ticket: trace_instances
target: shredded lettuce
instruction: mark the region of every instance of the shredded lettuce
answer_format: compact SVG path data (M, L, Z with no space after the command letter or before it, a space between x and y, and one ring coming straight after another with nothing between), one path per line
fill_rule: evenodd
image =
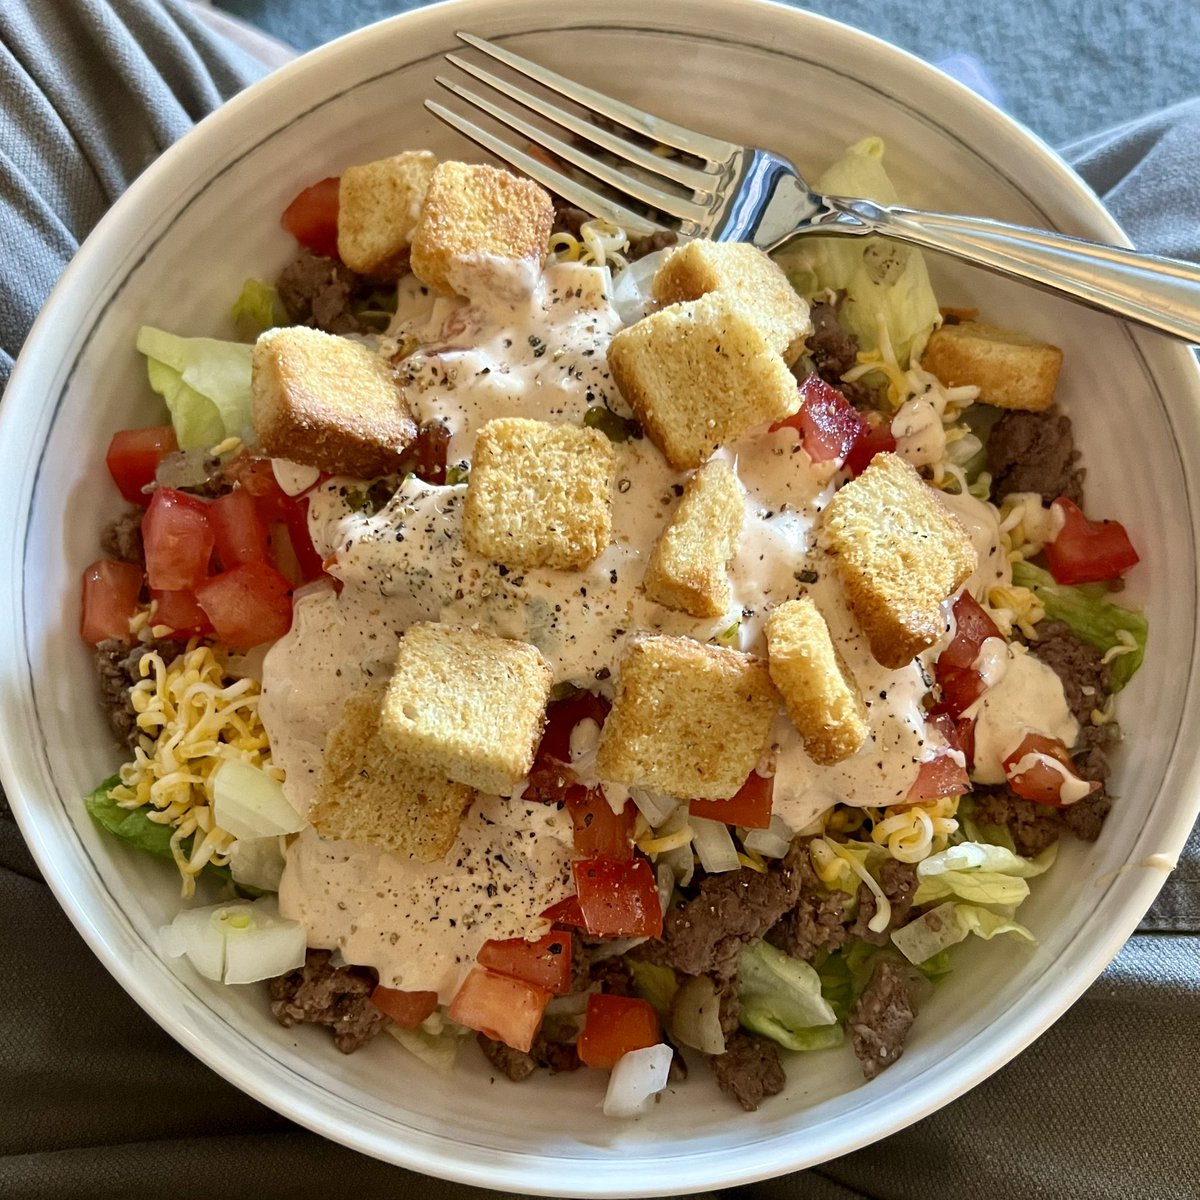
M838 317L844 326L857 335L862 351L879 348L879 319L882 317L899 364L906 368L913 343L931 330L941 318L922 254L913 247L882 239L846 236L835 238L802 238L775 256L798 292L808 296L826 289L846 292ZM896 204L899 198L883 166L884 142L873 136L856 143L816 181L815 190L827 194L859 197L885 204Z
M788 1049L798 1051L817 1049L839 1044L843 1035L833 1008L823 995L821 977L811 965L786 954L765 942L758 942L747 947L740 956L737 980L742 1025L749 1030L771 1039Z
M232 435L252 441L251 392L251 345L208 338L185 338L145 325L137 335L137 349L148 358L148 374L151 387L165 399L181 449L206 449Z
M1122 690L1142 664L1148 633L1148 625L1145 616L1108 600L1108 590L1102 583L1071 586L1058 584L1050 573L1027 562L1013 563L1013 583L1031 589L1042 603L1048 618L1063 621L1081 638L1103 652L1125 643L1118 633L1124 631L1133 638L1135 649L1114 658L1109 669L1109 685L1113 693Z
M973 903L1013 907L1019 905L1030 894L1027 879L1043 874L1055 861L1057 845L1053 844L1034 859L1026 859L999 845L965 842L928 857L917 864L918 886L913 898L914 905L923 905L952 897Z
M909 961L926 969L936 969L936 960L948 947L963 941L972 933L987 940L1004 933L1012 933L1030 942L1037 940L1030 931L1009 917L978 906L950 901L942 904L892 933L891 941Z
M840 1022L844 1022L868 984L880 954L886 952L886 947L855 938L849 941L838 951L818 956L814 961L821 983L822 996L829 1002Z
M389 1020L385 1026L386 1031L407 1050L427 1065L442 1074L450 1074L455 1066L460 1046L469 1030L448 1020L439 1012L435 1012L414 1029L406 1029Z
M626 962L632 975L635 988L641 998L649 1002L664 1020L669 1016L673 1000L678 989L678 983L674 970L666 966L628 958Z
M231 317L240 338L252 343L262 332L287 323L287 314L275 288L257 279L249 278L245 282L240 293L231 310Z

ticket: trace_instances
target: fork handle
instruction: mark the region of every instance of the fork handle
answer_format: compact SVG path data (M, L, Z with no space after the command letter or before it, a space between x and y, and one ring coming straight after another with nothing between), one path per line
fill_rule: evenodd
M1059 234L981 218L926 212L854 199L828 198L830 205L858 219L871 232L951 255L1062 294L1087 305L1116 314L1193 343L1200 343L1200 266Z

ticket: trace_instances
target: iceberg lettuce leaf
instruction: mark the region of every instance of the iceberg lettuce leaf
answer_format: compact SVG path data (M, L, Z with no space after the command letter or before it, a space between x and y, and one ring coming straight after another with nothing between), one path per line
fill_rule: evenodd
M741 1024L749 1030L769 1038L788 1049L799 1051L839 1044L842 1036L835 1011L822 994L822 978L811 965L786 954L765 942L749 945L740 956L737 980L738 995L741 1003Z
M275 288L257 279L249 278L244 283L241 291L231 310L231 317L239 336L251 343L262 333L270 329L287 323L287 314Z
M1027 880L1046 872L1055 861L1057 846L1052 844L1035 859L1022 858L1003 846L977 842L964 842L928 857L917 864L918 886L913 898L914 904L922 905L953 897L974 903L1011 907L1018 906L1030 894Z
M1007 916L970 904L947 902L923 914L915 920L892 933L891 941L909 961L919 966L929 963L950 946L963 941L973 933L987 941L1003 933L1011 933L1030 942L1037 941L1030 931Z

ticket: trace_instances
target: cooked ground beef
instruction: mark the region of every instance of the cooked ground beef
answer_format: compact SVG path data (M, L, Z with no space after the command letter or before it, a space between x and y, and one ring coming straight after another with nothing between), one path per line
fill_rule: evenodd
M592 215L557 196L552 197L554 213L552 228L552 233L565 233L578 238L583 223L591 219Z
M1084 728L1090 728L1090 718L1092 710L1103 706L1109 691L1109 671L1100 651L1082 639L1064 622L1046 620L1037 625L1038 640L1029 644L1033 654L1053 669L1063 684L1064 694L1071 712Z
M475 1040L488 1060L495 1068L513 1082L520 1082L528 1078L539 1068L531 1054L512 1048L479 1032Z
M735 978L723 981L713 980L718 996L719 1008L718 1012L720 1028L727 1040L739 1030L742 1008Z
M844 910L850 898L846 892L828 890L821 882L812 866L810 856L806 853L796 859L802 887L797 902L767 933L766 940L777 948L794 957L810 962L820 951L834 951L845 943L849 925Z
M380 1031L386 1019L383 1013L370 1003L370 995L378 981L377 973L371 968L355 966L333 967L331 951L309 949L303 967L271 979L268 986L272 1012L282 1025L289 1028L300 1023L313 1023L330 1027L337 1049L347 1054L357 1050Z
M370 332L369 328L354 315L351 307L354 300L370 288L368 281L338 261L312 254L305 251L282 271L276 282L278 294L291 322L337 334Z
M807 353L812 358L818 374L827 382L836 387L841 387L841 376L856 364L859 346L857 336L843 328L838 320L836 306L819 301L813 305L810 314L814 330L806 342Z
M634 985L633 976L624 956L613 955L591 962L589 969L589 984L600 984L600 989L603 993L626 997L634 997L638 994Z
M136 717L129 695L130 688L141 679L139 668L142 657L154 651L158 651L166 663L170 661L185 649L185 643L168 640L135 643L132 647L118 638L101 640L94 649L94 659L101 695L101 703L108 717L110 726L119 740L131 748L139 744Z
M113 559L143 566L145 561L141 525L144 510L137 508L130 508L124 513L110 521L101 534L101 545L106 555Z
M876 914L877 908L875 894L864 884L860 884L858 892L858 903L856 919L849 933L874 944L882 945L888 941L891 931L906 922L912 907L912 897L916 890L918 881L915 866L889 857L879 869L878 883L892 906L887 928L877 933L869 929L869 923Z
M553 197L554 207L553 233L566 233L579 238L582 224L592 219L592 215L558 197ZM677 244L678 236L674 231L664 229L630 239L626 257L630 263L661 249Z
M787 1082L780 1058L778 1048L774 1042L739 1031L728 1039L726 1053L708 1058L721 1091L732 1098L746 1111L755 1111L765 1097L779 1094Z
M1075 448L1070 418L1056 411L1030 412L1006 411L993 426L987 441L988 468L992 475L992 496L997 503L1012 492L1039 492L1047 504L1062 495L1081 505L1084 470L1077 465L1079 456Z
M1004 786L993 788L976 788L972 795L975 819L980 823L1006 829L1012 838L1016 853L1025 857L1034 857L1059 838L1062 828L1055 809L1020 799Z
M708 974L721 981L735 975L741 950L749 942L761 938L799 899L802 883L800 862L808 856L807 848L797 842L789 850L787 857L763 874L746 868L704 877L695 896L667 913L663 934L667 963L688 975Z
M477 1043L490 1063L512 1081L521 1082L540 1068L549 1070L552 1074L577 1070L582 1064L574 1047L578 1029L573 1022L548 1017L537 1035L528 1053L510 1047L481 1033L477 1035Z
M855 1054L859 1058L865 1078L872 1079L901 1056L906 1038L916 1015L916 1010L904 968L885 959L877 965L867 986L858 1000L847 1021Z

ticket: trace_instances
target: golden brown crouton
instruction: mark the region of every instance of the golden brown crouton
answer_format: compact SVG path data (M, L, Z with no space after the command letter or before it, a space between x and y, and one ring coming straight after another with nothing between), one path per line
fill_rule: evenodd
M742 652L701 644L685 637L645 636L630 643L621 659L613 707L603 727L597 753L597 769L602 779L664 793L683 799L731 797L739 790L766 750L779 700L764 661Z
M414 274L423 282L444 292L468 295L504 282L494 271L495 260L539 265L546 254L554 207L548 193L536 183L490 166L445 162L438 165L431 176L421 215L412 239L411 266Z
M948 387L971 385L980 387L980 401L1003 408L1042 411L1052 406L1062 358L1062 350L1021 333L970 320L955 324L945 325L931 333L921 365Z
M674 468L681 470L700 466L718 446L734 440L753 429L796 413L800 403L797 382L767 337L734 299L715 291L697 300L669 306L616 333L609 348L609 364L615 381L649 436Z
M818 764L831 765L852 756L862 745L868 734L868 713L857 683L833 641L826 623L815 603L808 597L786 601L771 612L766 625L769 673L783 698L786 709L803 740L807 754Z
M909 463L893 453L877 454L864 472L841 488L825 507L822 526L826 545L835 562L852 610L865 634L876 661L889 668L901 668L941 636L946 626L939 605L957 590L976 567L977 555L966 531Z
M731 597L726 567L735 555L744 515L743 493L729 464L715 459L702 466L690 477L678 506L651 553L644 581L645 595L663 605L699 617L719 616L728 609Z
M323 837L362 842L428 862L442 859L456 840L461 818L475 795L472 789L431 772L391 749L380 736L380 712L386 689L383 685L347 697L339 720L328 736L315 800L308 815L312 826Z
M829 553L833 556L851 607L878 662L887 667L903 667L947 630L940 604L959 589L977 565L976 552L962 525L904 458L893 454L877 454L863 473L836 492L824 511L822 526Z
M381 711L380 730L386 745L431 772L490 794L505 794L528 773L543 729L545 707L553 684L550 668L536 647L475 629L424 622L412 625L401 638L395 669Z
M283 327L263 333L254 347L252 365L252 412L256 436L264 453L338 474L367 478L399 470L405 449L416 436L417 429L406 400L386 361L354 341L304 327Z
M396 278L407 263L409 249L429 181L437 161L432 151L405 151L389 158L347 168L340 177L338 217L338 253L343 262L354 271L377 278Z
M808 304L792 287L782 269L762 251L746 243L694 240L675 249L658 270L653 280L652 295L662 305L697 299L710 292L719 290L740 303L754 322L763 330L773 348L790 364L798 358L812 329Z
M486 423L480 430L475 446L463 516L464 541L471 551L511 568L550 567L579 570L595 559L608 545L611 534L611 495L616 456L610 440L598 430L521 418L501 418Z

